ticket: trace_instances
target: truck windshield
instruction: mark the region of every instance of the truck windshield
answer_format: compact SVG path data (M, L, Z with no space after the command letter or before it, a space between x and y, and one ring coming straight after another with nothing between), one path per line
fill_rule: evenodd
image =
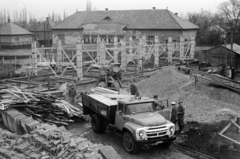
M154 110L153 103L139 103L135 104L127 105L126 110L126 112L124 113L129 114L134 114L148 112L153 112Z

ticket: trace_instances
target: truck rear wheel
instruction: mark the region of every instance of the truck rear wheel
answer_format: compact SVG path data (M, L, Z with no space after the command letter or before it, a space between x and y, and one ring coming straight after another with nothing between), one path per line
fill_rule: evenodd
M103 125L101 124L101 120L99 116L95 114L93 116L92 114L91 122L92 128L95 133L100 133L105 131Z
M138 149L138 146L133 137L131 133L127 131L127 132L124 133L122 137L122 142L124 146L124 148L127 152L132 154L137 153Z

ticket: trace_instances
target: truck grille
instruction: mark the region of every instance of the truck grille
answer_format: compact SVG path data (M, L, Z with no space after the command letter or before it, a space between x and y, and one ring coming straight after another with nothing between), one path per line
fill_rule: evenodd
M161 126L157 127L152 127L147 129L146 134L148 138L155 138L160 137L166 135L168 130L166 126Z

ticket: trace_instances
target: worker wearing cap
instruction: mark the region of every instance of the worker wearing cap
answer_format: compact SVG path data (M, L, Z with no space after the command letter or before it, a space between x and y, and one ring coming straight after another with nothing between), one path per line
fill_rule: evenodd
M172 105L171 118L171 122L175 124L176 126L177 120L177 108L175 102L172 102L171 105Z
M184 119L185 109L182 104L182 102L179 102L178 110L178 114L176 115L178 115L178 119L179 131L181 133L184 127Z

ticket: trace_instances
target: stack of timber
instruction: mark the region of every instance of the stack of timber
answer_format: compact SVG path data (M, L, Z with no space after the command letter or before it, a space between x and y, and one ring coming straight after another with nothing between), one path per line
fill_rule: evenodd
M3 114L7 109L11 109L13 108L23 113L24 115L29 116L38 121L41 122L53 123L57 125L68 125L68 123L73 122L72 118L75 117L79 118L77 119L85 120L85 118L82 114L82 111L76 107L68 103L67 101L58 99L52 96L46 94L33 92L29 92L21 90L17 87L16 88L15 86L10 89L4 89L0 90L1 97L0 100L0 110L1 110Z

